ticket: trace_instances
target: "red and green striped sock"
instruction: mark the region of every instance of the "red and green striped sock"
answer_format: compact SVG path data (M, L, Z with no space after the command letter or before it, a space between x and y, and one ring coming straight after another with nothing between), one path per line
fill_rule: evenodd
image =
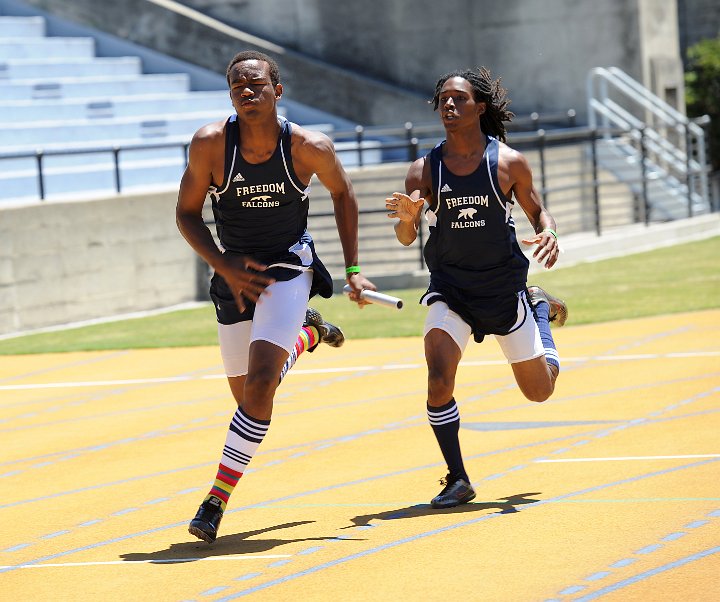
M215 496L221 500L221 509L225 511L228 500L243 473L235 471L220 463L214 484L205 499L206 502L211 496Z

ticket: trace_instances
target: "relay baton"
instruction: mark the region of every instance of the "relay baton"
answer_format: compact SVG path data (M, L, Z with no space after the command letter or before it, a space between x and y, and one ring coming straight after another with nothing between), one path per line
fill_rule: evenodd
M403 306L403 300L399 298L370 290L363 290L360 294L360 298L371 303L381 305L393 308L400 310ZM352 290L349 285L345 285L342 291L346 294L349 294Z

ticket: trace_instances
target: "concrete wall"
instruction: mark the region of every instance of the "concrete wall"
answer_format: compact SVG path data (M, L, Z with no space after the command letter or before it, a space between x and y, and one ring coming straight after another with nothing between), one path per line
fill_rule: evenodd
M253 47L272 53L278 60L284 73L288 97L323 108L363 124L401 123L405 121L431 121L435 118L425 102L440 75L450 70L484 64L503 79L517 114L577 110L580 122L586 117L585 78L591 66L618 66L640 81L649 81L648 61L665 45L662 57L678 50L677 0L506 0L500 3L489 0L370 0L363 2L344 0L184 0L184 4L197 7L244 31L234 30L208 22L203 24L184 13L179 3L168 0L124 0L100 5L94 0L24 0L30 4L55 14L104 30L211 69L224 70L229 58L240 48ZM661 64L655 71L668 71Z
M178 232L175 222L176 192L163 194L121 196L80 202L44 203L14 207L3 207L0 211L0 334L168 306L196 299L196 262L194 253Z
M679 60L676 0L507 0L503 2L488 0L405 0L356 2L345 0L182 0L227 22L239 24L253 33L311 56L415 90L427 96L440 75L451 70L483 64L502 77L518 114L576 109L582 122L585 114L585 78L590 68L597 66L618 66L636 79L650 83L650 77L646 76L648 58L658 53L645 47L664 47L663 57L673 51Z
M425 98L399 87L313 59L205 17L171 0L123 0L105 3L94 0L23 0L25 4L58 17L103 31L181 60L224 74L229 61L239 51L247 49L259 50L272 56L279 62L285 98L312 106L358 123L394 123L427 119L427 106Z

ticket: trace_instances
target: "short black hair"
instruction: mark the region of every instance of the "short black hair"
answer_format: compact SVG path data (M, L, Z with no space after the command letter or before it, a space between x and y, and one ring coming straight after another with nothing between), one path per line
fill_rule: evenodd
M506 130L504 122L510 122L515 114L507 109L511 102L507 97L507 90L500 85L501 78L493 80L489 70L485 66L474 69L456 70L445 74L437 81L433 98L431 102L435 111L438 107L440 91L447 80L456 77L461 77L469 82L473 90L475 102L485 102L487 106L485 112L480 117L481 130L485 133L493 136L504 142L506 138Z
M233 57L228 65L226 72L226 77L229 86L230 81L229 78L231 70L235 64L248 60L253 60L264 61L269 65L271 82L274 87L280 83L280 77L279 68L275 60L269 56L261 52L249 50L240 52Z

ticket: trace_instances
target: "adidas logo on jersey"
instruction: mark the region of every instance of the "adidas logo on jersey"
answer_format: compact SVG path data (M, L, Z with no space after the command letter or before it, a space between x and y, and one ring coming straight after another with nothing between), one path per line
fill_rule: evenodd
M237 173L235 177L231 180L234 182L240 182L245 181L244 177L240 174L242 173Z
M444 184L440 191L441 192L443 193L448 192L452 192L452 190L449 186L448 184Z

